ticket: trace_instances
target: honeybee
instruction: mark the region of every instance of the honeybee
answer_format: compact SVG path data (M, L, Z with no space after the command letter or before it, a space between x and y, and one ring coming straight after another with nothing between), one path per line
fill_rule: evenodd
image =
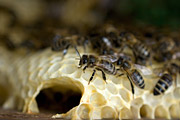
M140 73L140 72L144 74L143 75L147 76L148 75L152 75L152 71L146 67L141 65L135 64L133 65L134 69L132 69L132 65L130 61L128 60L130 60L127 55L123 54L119 54L121 55L109 55L105 57L106 56L101 56L101 57L106 59L106 60L110 61L118 66L116 66L116 71L117 71L121 70L119 71L124 71L127 77L130 82L131 87L133 96L135 92L134 93L134 88L133 84L134 84L141 89L144 89L145 85L144 79L143 78L141 74ZM125 74L123 73L119 74L117 75L119 76L121 76ZM119 73L117 72L116 72L116 74Z
M102 76L105 82L106 82L106 77L105 73L109 74L116 75L117 71L115 67L115 65L108 61L103 59L99 59L99 58L93 55L82 55L84 56L80 57L79 66L80 69L82 66L83 65L85 65L83 69L83 71L87 70L85 69L89 67L90 68L94 68L92 75L89 80L88 84L90 83L94 76L96 72L96 70L100 71L102 72Z
M180 66L179 66L175 63L171 63L165 68L166 67L162 68L166 70L163 70L164 73L161 75L161 77L156 84L154 88L153 93L155 96L162 94L172 85L173 81L175 81L175 87L177 83L177 74L180 74ZM165 71L167 71L167 73L164 72Z
M112 32L106 33L107 40L108 38L111 42L111 46L113 46L115 48L121 48L123 44L123 40L121 38L118 34L119 33L115 32L111 31Z
M60 35L56 35L53 39L51 48L53 52L54 51L59 51L63 50L63 55L65 55L66 54L68 49L71 44L70 41L66 40L61 36Z
M138 70L136 69L131 69L131 66L130 61L129 63L126 59L125 61L121 56L116 63L118 64L116 65L120 67L119 69L123 71L125 71L126 74L128 79L129 80L131 85L132 92L133 96L135 92L134 93L134 88L133 83L138 87L141 89L144 89L145 85L144 80L142 76ZM125 74L122 74L119 76L123 75Z
M149 60L151 55L150 52L150 50L142 43L138 42L134 44L133 47L133 53L136 59L134 60L136 60L135 63L139 63L145 65L147 60Z
M70 46L74 47L75 51L77 48L76 47L78 39L79 40L78 36L75 35L70 37L65 37L58 35L56 35L53 39L51 46L52 51L63 51L63 55L64 57L67 53L68 49Z
M164 73L160 79L159 79L154 88L153 93L155 96L159 95L163 93L172 85L172 80L173 82L172 76L169 74L165 73L165 75Z
M145 65L148 60L150 60L151 56L151 53L149 48L147 48L147 46L141 42L137 40L135 36L133 34L125 32L121 33L121 35L122 39L124 39L123 41L127 42L126 43L123 47L124 47L123 50L126 46L129 47L131 49L135 58L135 63Z
M157 45L154 49L155 54L154 59L159 62L163 62L171 60L173 57L174 50L175 46L175 44L172 38L163 36L157 38L158 40Z
M110 39L104 35L102 35L99 33L94 34L96 33L89 35L89 39L91 43L92 49L94 49L99 53L97 54L104 55L110 55L114 54L115 51L113 47L112 43Z
M156 38L158 39L157 50L162 51L160 52L164 52L171 51L175 46L175 44L172 38L171 37L163 36L158 37L160 38Z

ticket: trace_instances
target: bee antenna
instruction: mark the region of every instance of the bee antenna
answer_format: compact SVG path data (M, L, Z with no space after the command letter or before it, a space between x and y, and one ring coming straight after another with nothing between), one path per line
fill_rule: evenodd
M76 46L74 46L74 47L76 51L76 52L80 58L81 60L81 56L79 52L80 51L78 51Z

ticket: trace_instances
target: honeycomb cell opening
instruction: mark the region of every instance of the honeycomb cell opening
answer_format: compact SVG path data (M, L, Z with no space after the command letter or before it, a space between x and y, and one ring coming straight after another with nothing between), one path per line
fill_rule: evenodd
M147 105L143 105L140 109L140 114L141 118L151 118L152 117L151 113L152 115L152 110L150 106Z
M68 112L69 110L78 105L79 105L81 97L82 97L82 93L79 89L79 91L75 91L72 89L68 87L65 87L61 85L56 85L58 86L55 86L41 90L39 94L37 95L36 99L40 113L50 113L54 114L59 113L59 114Z
M156 107L155 112L155 118L168 118L168 113L164 107L160 105L161 106Z

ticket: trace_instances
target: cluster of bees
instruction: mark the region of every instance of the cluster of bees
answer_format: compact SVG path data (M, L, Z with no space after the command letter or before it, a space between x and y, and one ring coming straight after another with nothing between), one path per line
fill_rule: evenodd
M144 89L146 84L144 80L143 75L147 75L151 74L147 66L153 66L153 64L164 64L157 76L159 76L159 80L154 87L153 94L158 95L162 94L172 85L173 81L176 81L177 76L180 72L180 67L179 63L180 57L180 38L179 34L169 34L162 32L157 29L152 29L146 30L129 27L133 29L119 27L121 28L116 28L111 25L104 24L97 28L89 30L82 34L78 30L70 29L62 30L56 26L50 26L48 21L44 20L31 25L24 25L17 21L16 15L10 10L4 7L0 6L0 10L7 14L11 16L11 21L9 25L8 24L9 29L15 29L17 28L22 30L26 37L25 39L18 43L14 42L14 40L10 39L8 34L0 33L0 42L3 42L8 49L15 50L21 48L40 50L45 48L51 46L52 51L58 52L61 51L64 57L67 54L68 48L73 47L77 53L80 59L79 62L79 68L83 67L83 72L88 68L93 68L93 73L89 80L88 85L92 81L96 71L102 71L102 77L106 82L106 74L113 75L117 77L121 77L122 75L126 75L130 83L132 90L132 94L135 94L134 88L134 84L141 89ZM85 52L88 47L95 51L98 55L88 54L84 54L81 56L76 46L83 46Z
M63 57L67 52L67 51L70 46L74 48L80 58L79 63L79 68L83 67L83 72L88 68L93 68L93 73L89 80L88 84L90 83L94 76L97 70L98 71L102 72L102 77L106 83L106 74L115 75L113 76L121 77L122 75L126 75L130 83L132 90L133 96L135 92L134 89L134 84L141 89L144 89L145 85L145 80L144 82L143 76L139 71L146 75L151 74L152 71L146 66L151 66L155 63L157 64L163 62L166 64L161 68L161 72L158 72L159 77L160 77L154 88L153 93L155 96L163 93L172 85L173 81L176 81L177 76L180 72L180 67L178 62L179 58L178 53L179 55L179 45L174 42L172 38L165 36L158 36L157 38L153 38L151 34L151 40L154 40L152 45L147 43L141 38L148 39L151 33L146 33L143 37L138 36L136 37L134 33L125 31L118 31L117 29L112 31L106 30L97 31L84 36L80 36L64 37L57 35L54 38L52 42L52 47L51 45L53 51L63 51ZM80 46L79 45L83 46L86 51L86 47L89 47L95 51L99 55L88 54L84 54L81 56L76 46ZM150 34L147 38L146 34ZM143 73L143 68L146 72ZM171 56L167 55L169 52Z

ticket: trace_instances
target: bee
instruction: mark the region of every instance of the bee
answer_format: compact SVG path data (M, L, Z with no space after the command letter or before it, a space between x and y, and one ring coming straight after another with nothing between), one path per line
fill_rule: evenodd
M71 44L69 40L65 40L62 36L58 35L56 35L53 39L51 47L52 51L59 51L63 50L63 56L66 55L67 51Z
M123 41L120 36L119 36L117 32L116 32L110 31L112 32L106 33L107 40L108 38L111 42L111 46L115 47L113 48L118 48L122 47L123 43Z
M159 95L163 93L172 85L172 80L173 82L172 76L169 74L165 73L165 75L164 73L160 79L159 79L154 88L153 93L155 96Z
M56 35L53 39L51 46L52 51L63 51L63 55L64 57L67 53L69 47L72 46L73 46L76 51L77 49L76 44L77 46L77 41L79 40L78 36L75 35L70 37L65 37L58 35Z
M87 70L85 69L89 67L90 68L94 68L92 75L89 80L88 84L91 82L96 72L96 70L100 71L102 72L102 76L105 82L106 82L106 77L105 73L109 74L116 75L117 71L115 67L115 65L108 61L107 60L99 59L95 56L93 55L83 55L82 58L80 58L79 66L82 67L80 66L85 65L83 69L83 71Z
M120 57L116 63L117 63L117 66L121 67L117 70L120 70L125 71L127 77L130 82L131 87L133 96L135 92L134 93L134 88L133 83L138 87L141 89L144 89L145 85L145 83L143 78L139 71L136 69L131 69L131 65L129 61L125 60L121 57ZM121 74L119 76L123 75L125 74Z
M155 54L156 53L154 56L154 59L158 62L163 62L171 60L173 58L173 54L175 46L175 43L172 38L163 36L161 36L157 38L158 42L157 41L157 45L154 49Z
M99 33L96 33L89 35L89 39L91 43L92 49L94 49L99 53L97 54L104 55L110 55L114 54L115 51L113 47L112 43L110 39L104 35L102 35Z
M163 52L171 51L175 46L175 44L172 38L171 37L163 36L158 37L160 38L156 38L158 39L157 50Z
M175 87L177 84L177 74L179 74L180 72L180 66L179 66L175 63L171 63L165 68L166 67L162 68L166 70L163 70L164 73L162 74L160 79L159 79L154 88L153 93L155 96L162 94L172 85L173 81L175 81ZM167 71L167 73L164 72Z
M121 35L122 39L127 43L124 45L123 46L123 50L125 47L129 47L132 51L135 58L135 63L136 63L140 64L145 65L148 60L150 60L151 56L151 53L149 48L144 44L136 39L136 38L133 34L125 32L122 32Z
M136 60L135 63L139 63L145 65L147 60L151 59L150 58L150 54L151 56L150 51L143 43L138 42L134 44L133 47L133 53L136 59L134 60Z
M93 55L82 55L82 58L81 56L77 49L76 50L80 58L79 64L79 68L82 68L80 67L84 66L83 70L85 73L86 68L94 68L93 72L89 80L88 84L90 84L90 83L92 80L96 72L96 70L101 71L102 73L103 80L106 82L106 77L105 73L113 75L116 75L117 73L117 71L114 64L109 61L99 57L99 58Z
M158 62L163 62L170 61L173 57L173 51L169 51L165 52L157 51L155 55L154 56L154 60L156 60Z

